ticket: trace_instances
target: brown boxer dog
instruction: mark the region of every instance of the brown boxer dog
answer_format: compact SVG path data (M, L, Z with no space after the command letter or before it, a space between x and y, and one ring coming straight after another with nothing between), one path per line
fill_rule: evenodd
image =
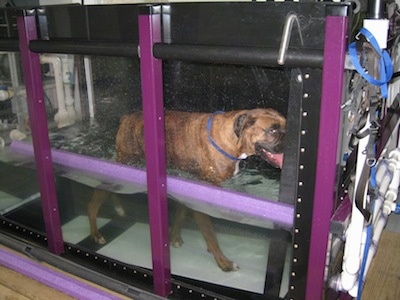
M209 182L214 185L219 185L225 180L233 176L237 169L238 161L252 155L259 155L275 167L282 167L283 157L283 143L286 121L284 117L276 111L270 108L260 108L251 110L240 110L223 113L219 112L214 114L173 111L165 111L166 152L168 165L191 173L201 180ZM138 112L122 117L116 139L116 147L117 161L124 164L145 158L144 141L144 122L142 113ZM208 251L212 253L219 267L224 271L234 271L238 269L237 265L224 256L220 248L209 216L200 212L191 210L196 222L206 242ZM106 242L96 227L96 219L99 208L110 193L102 190L96 190L88 206L88 213L91 231L91 237L98 243L102 244ZM179 205L172 226L170 234L171 244L175 247L181 246L183 242L180 233L182 224L189 210L184 205ZM117 206L116 211L123 215L122 207Z

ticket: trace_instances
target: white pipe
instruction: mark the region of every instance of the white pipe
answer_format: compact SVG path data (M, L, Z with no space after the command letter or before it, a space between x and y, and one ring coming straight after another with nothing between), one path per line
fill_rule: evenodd
M377 250L377 246L384 228L387 222L388 214L384 213L383 214L381 210L380 216L375 225L373 229L373 235L371 243L368 250L368 254L363 276L362 281L363 279L363 286L365 281L366 275L367 274L373 258L375 255ZM348 291L349 295L353 297L357 297L358 293L358 288L359 284L358 283L361 278L358 278L358 279L356 283L352 289Z
M9 100L13 97L14 93L9 89L8 88L4 89L0 89L0 101L4 101Z
M74 71L73 65L74 63L74 57L70 55L62 55L61 58L62 65L63 79L65 100L65 105L69 120L71 123L75 123L77 117L76 114L74 107L74 99L72 95L72 86L73 82L72 82L74 75L73 71Z
M95 115L94 110L94 91L92 73L91 61L89 57L85 55L84 60L84 64L86 80L88 97L89 113L90 119L93 120Z
M358 278L357 283L349 292L350 296L356 297L358 293L358 281L363 279L363 284L373 258L376 254L378 243L382 234L383 230L386 225L388 217L395 208L399 190L400 178L400 149L396 148L389 153L388 159L381 160L379 168L380 169L379 174L377 171L377 184L384 183L384 186L379 186L379 190L380 194L375 201L374 210L374 214L376 218L373 223L373 235L370 247L369 246L367 259L364 271L364 278ZM381 198L385 194L385 199ZM390 180L387 180L388 176ZM376 210L379 213L375 213ZM383 177L378 177L378 175Z
M329 270L330 265L331 257L335 257L333 255L333 237L332 233L329 233L328 243L327 248L328 249L325 262L324 280L325 282L328 278Z
M379 240L391 212L394 211L399 190L400 178L400 148L396 148L389 153L388 158L379 159L376 169L376 174L375 174L378 192L377 198L374 203L374 207L372 225L373 234L371 244L368 250L368 254L366 264L364 268L364 278L359 278L361 259L365 250L366 228L363 226L364 220L361 214L353 203L352 219L347 231L347 236L343 264L343 272L338 276L334 276L330 282L330 287L334 289L348 292L351 296L356 297L358 293L359 280L364 280L376 251ZM362 166L358 164L356 172L356 188L358 183L359 175L358 171ZM359 150L362 149L363 143L359 144ZM360 228L362 228L362 232L360 234Z
M56 123L58 128L64 127L70 125L70 124L64 102L64 93L62 77L62 67L61 60L58 56L41 55L40 60L42 64L51 64L53 68L56 87L56 91L58 108L58 112L55 114L54 119Z
M354 204L352 209L353 209L351 222L349 226L346 240L344 257L343 260L343 269L340 280L341 282L342 290L347 291L351 289L356 283L361 262L361 246L362 242L363 232L364 217Z
M382 195L379 195L374 201L373 215L372 220L372 224L374 224L374 227L377 222L378 222L380 218L381 212L382 206L383 208L384 199Z
M348 227L342 268L343 270L340 276L340 285L343 291L348 291L353 288L356 283L361 263L361 255L362 251L361 247L364 227L364 218L362 214L356 206L356 201L355 197L364 165L366 164L366 157L365 150L367 146L369 138L369 134L367 136L359 140L357 157L358 157L356 168L356 172L352 205L351 222ZM369 114L368 115L364 131L369 124ZM363 193L365 200L367 191L367 184Z
M387 198L391 197L393 202L397 199L400 181L400 148L396 148L390 152L389 157L390 162L389 163L389 170L390 168L393 174L393 177L385 196Z
M331 233L330 232L328 243L328 249L327 254L325 271L324 280L327 281L329 273L329 271L331 260L336 258L341 248L342 244L342 239L338 237L336 237Z
M78 77L78 72L77 68L74 68L74 72L75 74L74 79L75 77L74 88L74 100L75 98L74 104L74 108L76 112L77 116L77 119L82 120L82 111L81 102L80 91L80 87Z
M11 81L12 85L14 88L19 86L20 85L19 78L19 69L17 66L16 54L12 52L10 53L8 53L9 69L10 68Z
M376 174L375 176L379 194L384 196L390 183L392 175L389 171L388 168L388 163L387 159L381 159L380 161L379 159L376 169Z
M378 195L374 203L373 219L373 223L378 222L380 218L379 218L385 199L384 199L386 192L393 177L393 172L391 172L388 166L388 159L380 159L377 164L376 169L375 177L377 188Z

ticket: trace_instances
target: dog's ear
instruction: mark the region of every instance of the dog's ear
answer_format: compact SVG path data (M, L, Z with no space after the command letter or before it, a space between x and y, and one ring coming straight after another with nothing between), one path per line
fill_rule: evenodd
M234 124L233 129L235 133L238 138L240 137L244 129L245 129L255 124L255 118L251 117L250 115L245 113L246 114L242 114L236 117Z

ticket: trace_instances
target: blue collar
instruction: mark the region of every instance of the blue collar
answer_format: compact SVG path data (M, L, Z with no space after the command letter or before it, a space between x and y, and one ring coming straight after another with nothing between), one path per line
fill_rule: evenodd
M232 160L237 161L242 159L240 158L238 158L231 155L226 152L220 147L216 144L216 143L212 138L210 133L212 125L212 120L214 115L217 114L224 114L224 112L222 111L215 111L209 118L207 124L207 133L209 142L212 144L215 149L226 157Z

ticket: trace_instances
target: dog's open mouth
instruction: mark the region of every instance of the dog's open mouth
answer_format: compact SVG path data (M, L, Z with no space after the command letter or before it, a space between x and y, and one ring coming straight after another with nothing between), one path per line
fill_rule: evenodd
M283 164L283 160L284 156L283 153L278 153L274 154L270 152L265 149L261 149L263 150L261 151L263 159L264 159L273 166L282 169Z

